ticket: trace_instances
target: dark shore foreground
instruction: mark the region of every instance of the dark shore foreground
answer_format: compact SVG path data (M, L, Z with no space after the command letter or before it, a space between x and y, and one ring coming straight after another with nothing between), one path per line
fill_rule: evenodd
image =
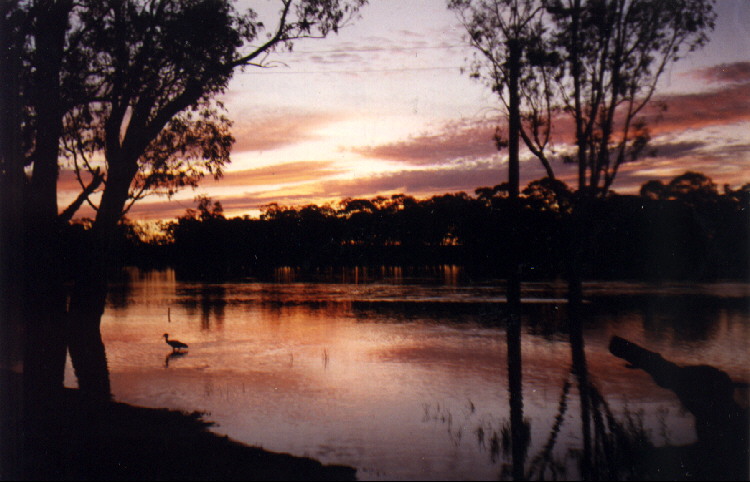
M205 421L199 413L187 414L170 410L138 407L116 402L110 402L93 407L83 402L77 390L66 390L60 412L53 414L56 435L52 437L38 437L27 444L24 456L24 479L69 480L351 480L356 480L356 469L343 466L325 466L313 459L274 453L242 444L209 431L210 422Z

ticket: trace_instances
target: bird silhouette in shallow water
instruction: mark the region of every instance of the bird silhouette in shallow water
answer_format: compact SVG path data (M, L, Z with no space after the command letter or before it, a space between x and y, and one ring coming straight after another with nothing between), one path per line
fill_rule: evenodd
M164 334L163 337L165 338L165 342L171 346L173 350L173 352L177 352L180 350L189 348L188 347L188 345L177 340L171 340L168 338L169 334Z

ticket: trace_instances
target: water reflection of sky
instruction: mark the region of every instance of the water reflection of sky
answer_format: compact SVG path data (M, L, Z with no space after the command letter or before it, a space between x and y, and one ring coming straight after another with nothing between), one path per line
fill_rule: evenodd
M208 412L207 418L219 423L215 430L252 445L357 467L359 479L498 478L502 462L491 454L490 434L501 429L508 418L507 355L501 314L504 292L501 284L466 279L458 267L449 270L417 273L390 269L318 274L318 279L301 279L293 270L282 271L276 276L286 282L202 283L179 282L171 271L143 273L132 271L112 291L102 325L115 396L117 400L146 406ZM588 297L584 332L590 377L615 412L639 414L657 443L689 443L695 439L690 416L682 411L673 392L657 387L644 371L627 369L607 349L611 335L624 336L678 363L708 363L720 368L739 380L750 380L747 345L750 328L746 285L654 286L639 284L610 283L585 286ZM525 309L522 340L524 415L531 421L531 455L541 449L554 422L566 384L572 384L571 355L565 321L564 283L524 284ZM558 445L558 456L580 444L576 391L573 383ZM187 355L167 358L170 350L162 338L163 332L190 345Z

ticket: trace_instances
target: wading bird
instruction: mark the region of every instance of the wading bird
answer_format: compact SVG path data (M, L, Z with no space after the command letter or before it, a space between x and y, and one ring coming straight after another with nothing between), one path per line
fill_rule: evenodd
M170 345L173 349L173 352L176 352L182 349L187 349L188 345L177 340L169 340L168 336L170 335L164 333L163 337L165 338L165 342Z

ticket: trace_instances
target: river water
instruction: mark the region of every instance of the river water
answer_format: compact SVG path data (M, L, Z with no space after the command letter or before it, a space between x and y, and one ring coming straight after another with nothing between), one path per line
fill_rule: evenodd
M173 271L126 270L121 281L112 286L102 324L115 400L136 405L206 412L205 418L216 423L212 430L253 446L355 467L359 480L462 479L489 480L510 476L510 413L503 282L470 279L460 267L333 269L302 277L294 268L277 269L272 279L222 283L180 282ZM750 285L733 283L656 285L614 282L584 284L586 299L583 321L586 375L599 400L592 408L657 446L690 444L696 441L692 415L683 409L673 392L660 387L642 370L627 369L624 361L608 353L610 337L622 336L679 364L709 364L726 372L737 382L750 382ZM528 431L527 468L545 466L562 478L576 478L584 437L578 372L574 373L563 283L523 283L524 310L521 333L523 417ZM186 354L173 356L162 334L189 344ZM76 386L68 363L65 384Z

